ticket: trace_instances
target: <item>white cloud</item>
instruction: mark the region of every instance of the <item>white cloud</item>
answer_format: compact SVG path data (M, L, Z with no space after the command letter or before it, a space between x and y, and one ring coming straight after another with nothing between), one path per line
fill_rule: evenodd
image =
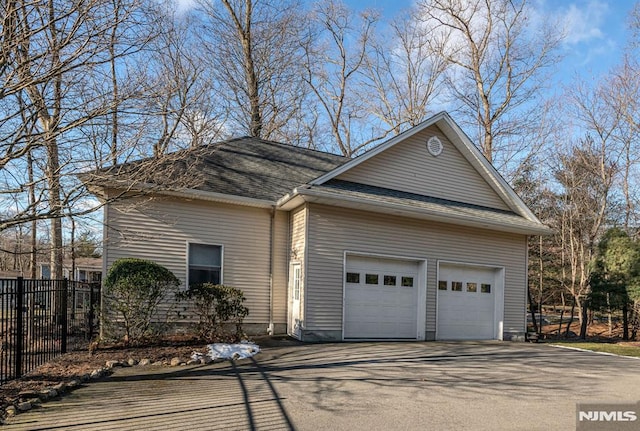
M192 9L196 6L196 0L175 0L176 8L176 9L179 13L188 11Z
M595 41L595 40L602 41L606 36L602 29L605 22L606 16L611 12L608 4L602 1L596 0L592 0L587 2L572 3L568 7L560 8L554 13L561 15L559 17L566 35L565 42L570 45Z

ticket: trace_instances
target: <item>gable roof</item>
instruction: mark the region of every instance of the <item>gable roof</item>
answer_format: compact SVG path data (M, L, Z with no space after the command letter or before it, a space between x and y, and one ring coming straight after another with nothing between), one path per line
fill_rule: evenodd
M396 136L353 159L333 154L250 137L232 139L176 152L161 157L145 159L82 175L83 181L91 187L127 190L139 190L167 195L262 207L276 207L282 210L290 210L306 202L314 202L378 212L530 235L548 234L552 231L540 222L446 112L442 112L426 120L417 126ZM510 211L463 203L450 200L338 180L336 177L433 125L437 126L470 164L505 203Z
M492 189L501 197L512 211L528 220L539 224L541 223L506 181L467 136L447 112L442 111L412 128L396 136L329 172L313 180L309 185L314 186L319 186L343 173L380 154L399 143L431 126L435 125L440 128L450 141L487 182Z
M183 150L160 157L140 160L84 175L83 180L93 186L131 189L136 190L140 189L151 190L157 193L205 198L224 197L222 196L245 198L246 203L273 205L279 199L290 191L347 162L348 158L328 153L250 137L243 137Z

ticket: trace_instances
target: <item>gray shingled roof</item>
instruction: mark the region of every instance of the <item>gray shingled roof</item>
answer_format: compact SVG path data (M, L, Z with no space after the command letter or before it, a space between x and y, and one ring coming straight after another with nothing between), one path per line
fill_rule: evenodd
M191 189L272 201L276 201L294 189L326 173L347 162L348 158L324 152L248 137L244 137L220 142L180 151L155 159L151 158L121 165L96 173L84 176L83 180L94 185L118 187L125 184L130 188L135 183L156 185L169 190Z
M346 181L333 179L321 185L311 187L311 191L316 190L328 194L333 198L354 198L369 201L373 206L377 203L382 205L389 204L409 207L414 210L453 218L483 220L504 225L516 225L523 228L540 229L540 224L529 220L513 212L498 209L411 193Z

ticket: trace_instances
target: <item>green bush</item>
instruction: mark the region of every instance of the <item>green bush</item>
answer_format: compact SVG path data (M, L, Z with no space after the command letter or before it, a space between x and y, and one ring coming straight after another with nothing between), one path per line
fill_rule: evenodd
M195 311L199 318L198 330L200 337L208 341L239 341L244 335L242 328L243 319L249 314L248 308L243 305L245 299L242 291L234 287L209 283L191 285L187 290L178 294L178 300L191 300L195 307ZM225 324L230 324L234 326L235 332L231 333L225 330Z
M124 332L124 342L141 341L152 334L152 328L151 324L156 316L159 305L175 292L180 283L177 277L170 271L164 267L154 262L135 258L128 258L115 261L108 273L104 283L104 297L107 302L107 310L117 312L123 319L110 322L120 327Z

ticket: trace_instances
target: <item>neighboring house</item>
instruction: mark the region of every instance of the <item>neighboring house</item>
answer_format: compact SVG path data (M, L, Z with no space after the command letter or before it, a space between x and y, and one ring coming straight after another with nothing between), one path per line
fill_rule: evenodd
M76 258L75 264L71 259L66 258L63 262L63 277L71 280L85 282L101 282L102 276L102 258ZM49 263L36 263L36 277L39 279L51 279L51 272ZM0 272L0 278L9 278L22 277L29 278L28 271L23 271L15 270L13 271L6 271Z
M118 258L135 257L153 260L169 268L186 284L204 281L227 284L243 289L250 312L246 322L252 332L287 333L304 341L367 339L507 339L524 335L527 279L527 236L550 233L445 112L439 114L354 159L254 138L240 138L186 150L156 160L147 159L83 177L95 193L106 200L122 194L123 198L105 205L104 271ZM145 177L139 173L146 166L154 166L154 174Z
M101 282L102 278L102 258L89 258L81 257L76 259L75 262L68 258L63 261L63 276L70 280L86 282ZM47 263L40 263L38 266L38 278L45 279L51 278L51 274L50 265Z

